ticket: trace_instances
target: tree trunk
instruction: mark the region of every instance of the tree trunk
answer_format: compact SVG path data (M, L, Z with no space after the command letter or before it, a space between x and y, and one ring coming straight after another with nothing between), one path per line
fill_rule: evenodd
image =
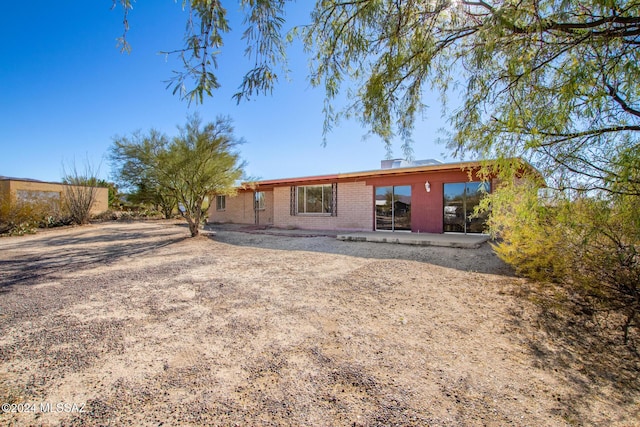
M195 206L188 203L184 203L184 212L182 212L182 216L187 220L189 227L190 232L192 237L197 237L199 234L199 227L202 216L201 208L202 204L202 200L198 200L196 204L197 208L193 208Z
M193 216L192 214L187 212L188 213L186 216L187 220L189 224L189 228L191 233L191 237L197 237L199 234L199 228L201 216L199 212L193 212Z
M191 218L187 218L188 223L190 232L191 233L191 237L197 237L199 234L199 224Z
M173 206L169 207L170 206L163 205L163 209L162 207L164 218L167 219L171 219L172 216Z

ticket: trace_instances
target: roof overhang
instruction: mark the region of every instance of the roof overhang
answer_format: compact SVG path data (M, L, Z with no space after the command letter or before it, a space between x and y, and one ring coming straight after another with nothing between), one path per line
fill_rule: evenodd
M403 176L428 173L432 173L456 171L477 171L484 167L489 167L496 162L488 159L483 161L468 161L430 165L415 166L402 168L379 169L364 171L313 176L264 180L242 183L240 189L248 191L255 190L264 190L276 187L299 185L307 185L329 183L344 181L356 181L380 177ZM519 161L522 165L523 171L529 171L538 177L542 177L540 173L527 162L521 159L512 159Z

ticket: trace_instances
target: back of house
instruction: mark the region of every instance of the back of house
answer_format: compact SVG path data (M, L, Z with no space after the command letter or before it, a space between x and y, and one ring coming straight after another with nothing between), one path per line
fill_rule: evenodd
M489 175L488 179L481 179L480 173L483 163L479 162L444 163L432 159L420 161L383 160L380 169L368 171L259 181L242 184L235 196L217 195L209 210L209 222L266 225L282 228L317 229L344 231L379 231L427 233L459 232L464 233L483 233L485 218L473 216L474 209L485 194L490 193L497 182L495 176Z

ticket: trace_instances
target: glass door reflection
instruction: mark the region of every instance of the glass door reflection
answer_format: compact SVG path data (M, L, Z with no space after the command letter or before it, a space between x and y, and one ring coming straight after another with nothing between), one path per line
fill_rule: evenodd
M484 231L487 215L483 214L479 216L475 216L475 209L479 204L483 196L490 191L490 184L483 182L469 182L465 183L448 183L444 184L444 232L481 233Z
M376 230L393 230L393 214L392 210L393 202L393 187L376 187L375 192L376 220Z
M411 186L395 186L393 189L393 231L411 231Z
M376 220L376 230L398 231L411 230L411 186L387 186L383 187L376 187L375 192Z

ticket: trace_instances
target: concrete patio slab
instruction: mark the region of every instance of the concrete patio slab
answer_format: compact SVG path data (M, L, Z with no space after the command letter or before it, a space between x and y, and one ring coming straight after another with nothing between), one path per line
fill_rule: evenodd
M357 232L355 233L346 233L337 235L337 240L350 241L356 241L403 244L427 246L456 247L454 248L478 248L490 238L488 235L480 234L451 234L447 233L443 234L417 233L389 232Z
M333 237L343 241L356 241L431 246L462 248L478 248L490 238L487 234L466 234L450 233L440 234L378 231L364 232L325 230L291 229L286 229L269 226L258 226L242 224L209 224L204 228L213 232L220 230L233 231L254 234L261 234L292 237Z

